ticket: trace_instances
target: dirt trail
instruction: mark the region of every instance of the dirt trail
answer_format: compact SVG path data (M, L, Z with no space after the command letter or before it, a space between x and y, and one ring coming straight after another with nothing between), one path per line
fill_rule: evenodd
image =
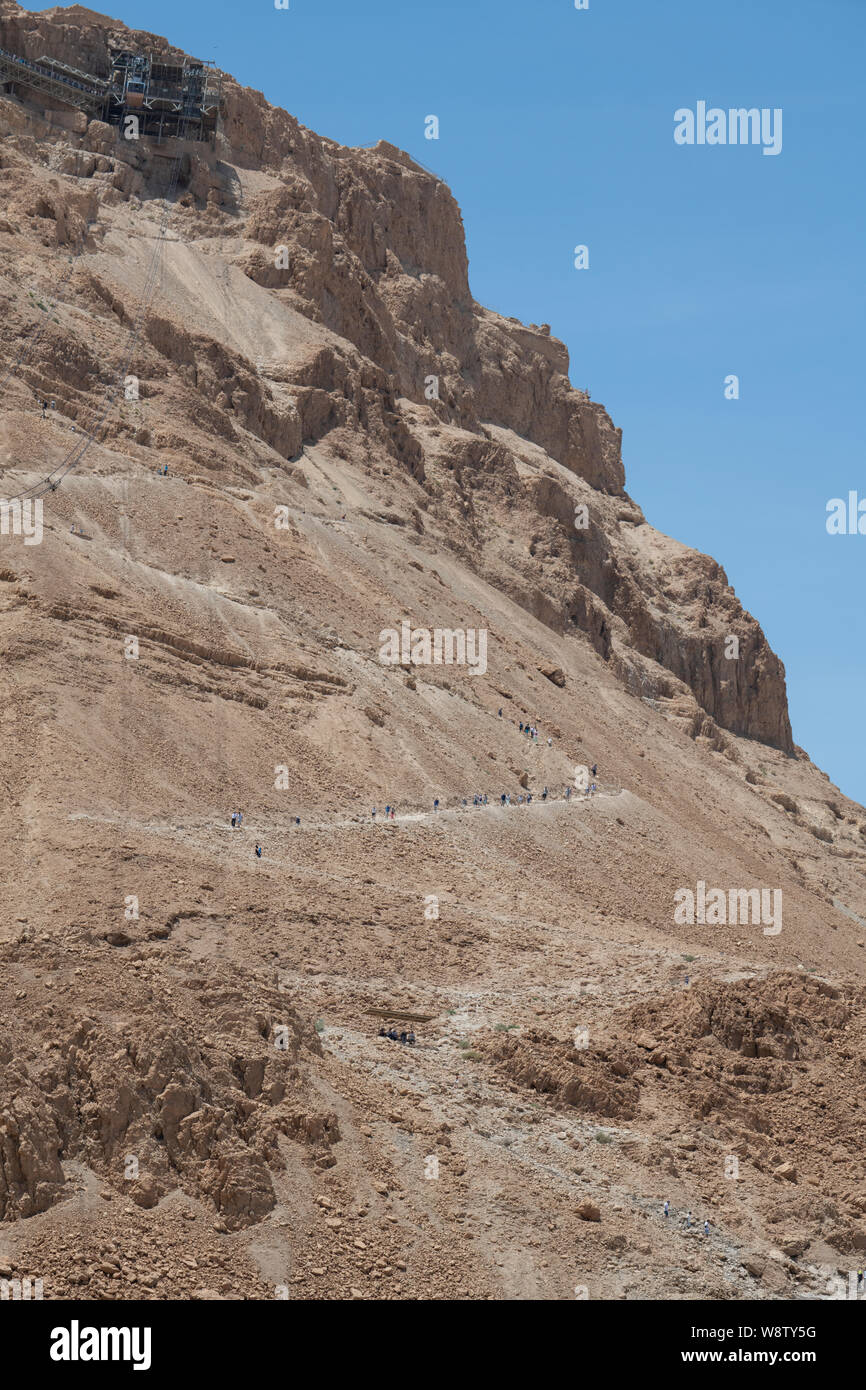
M413 824L448 822L471 815L476 816L483 814L505 817L514 812L551 812L556 805L562 808L588 804L595 800L607 800L622 795L623 789L612 791L599 791L589 798L577 793L569 799L550 797L545 801L535 796L530 804L512 803L509 807L490 801L487 805L442 807L437 811L414 810L397 814L392 820L385 818L384 811L375 818L359 816L323 821L309 821L302 818L299 826L292 825L294 814L288 813L278 821L250 818L245 812L242 830L255 835L271 832L297 835L319 830L368 828L372 830L387 828L398 823ZM233 831L228 813L228 824L216 826L208 817L192 821L141 821L127 816L99 814L83 811L69 812L68 819L74 821L87 821L130 829L144 833L173 834L179 831L187 832L191 827Z

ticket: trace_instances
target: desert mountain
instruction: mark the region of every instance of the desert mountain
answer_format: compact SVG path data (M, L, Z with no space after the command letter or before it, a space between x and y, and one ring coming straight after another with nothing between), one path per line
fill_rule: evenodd
M567 352L546 327L501 317L473 301L460 209L445 184L388 143L356 150L319 137L224 74L220 123L213 140L124 138L118 127L24 82L8 65L0 92L0 491L44 503L44 536L0 535L4 836L0 972L0 1277L43 1277L46 1297L432 1298L677 1298L816 1297L866 1249L866 1201L854 1175L863 1144L866 811L845 798L792 740L782 664L714 561L655 531L626 491L620 434L603 407L569 385ZM0 51L103 79L123 49L182 63L178 49L78 6L32 13L0 0ZM466 661L432 661L437 631L466 636ZM377 1036L400 1013L417 1017L415 1047ZM774 913L729 920L751 889Z

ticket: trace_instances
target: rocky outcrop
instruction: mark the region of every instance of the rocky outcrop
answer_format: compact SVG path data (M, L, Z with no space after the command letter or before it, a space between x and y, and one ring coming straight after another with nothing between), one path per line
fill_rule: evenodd
M0 1220L12 1220L46 1210L65 1194L64 1161L83 1163L138 1206L149 1209L177 1188L211 1204L229 1230L260 1222L275 1205L274 1179L285 1166L280 1147L284 1137L304 1146L313 1162L324 1168L334 1164L330 1148L340 1139L336 1117L311 1104L304 1083L303 1057L322 1053L316 1035L283 1001L274 1017L250 1009L238 994L213 982L201 1001L216 1013L197 1027L174 1007L166 994L153 1014L148 989L127 988L128 1021L120 1034L88 1016L61 1029L56 1017L43 1053L11 1059L0 1056L3 1095L11 1095L0 1115Z
M793 752L783 667L713 561L657 535L626 493L620 434L603 407L569 384L567 351L545 325L525 325L478 306L470 291L464 230L458 205L443 182L385 140L370 149L347 149L316 135L226 75L223 118L214 146L189 144L182 153L181 188L174 215L176 234L226 241L232 266L321 336L298 342L276 362L254 363L207 328L197 329L163 307L148 314L138 349L152 388L174 394L178 378L195 397L184 430L141 431L135 421L107 420L103 436L182 453L206 469L219 467L214 448L249 480L241 459L253 438L289 462L307 445L347 431L387 454L425 494L460 556L495 574L507 593L558 633L580 632L631 688L650 697L686 689L715 726ZM112 200L145 200L165 191L166 158L117 140L113 128L92 120L79 145L58 155L59 177L34 177L25 160L8 169L10 227L57 247L84 248L99 207ZM47 54L97 74L107 74L111 50L122 46L178 55L165 39L133 30L78 6L34 15L0 0L0 44L32 58ZM101 368L91 346L71 339L65 326L50 324L37 370L23 365L20 375L34 390L59 395L70 418L83 423L98 410ZM125 326L136 321L138 303L89 270L74 283ZM501 525L527 530L528 555L496 553ZM10 299L9 317L24 339L33 326ZM524 445L559 466L556 472L520 457ZM517 500L522 512L492 521L491 504L507 509ZM589 526L575 529L575 503L588 505ZM256 178L245 195L241 175L252 171ZM730 658L730 637L739 642L739 656Z
M536 1031L529 1031L519 1036L504 1036L486 1044L486 1052L512 1081L525 1088L552 1097L561 1105L576 1108L594 1115L624 1120L634 1118L639 1106L638 1086L631 1076L632 1068L618 1055L610 1055L600 1049L582 1050Z

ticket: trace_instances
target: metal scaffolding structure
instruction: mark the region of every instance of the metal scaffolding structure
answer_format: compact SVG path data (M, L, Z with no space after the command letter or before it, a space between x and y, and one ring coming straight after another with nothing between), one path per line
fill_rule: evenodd
M154 136L157 142L172 136L204 141L210 139L216 130L220 111L222 74L213 63L186 58L172 62L151 55L125 51L113 54L109 79L86 74L47 56L35 62L0 48L0 82L30 89L116 125L123 125L129 117L135 117L137 135Z
M154 135L159 140L182 132L187 139L206 140L215 132L220 109L222 75L212 63L185 58L180 61L170 62L147 55L125 51L114 55L103 118L112 123L121 124L130 116L136 117L140 134Z
M108 87L105 81L44 57L37 62L25 58L0 48L0 83L12 83L46 94L63 103L85 111L94 116L100 114L105 104Z

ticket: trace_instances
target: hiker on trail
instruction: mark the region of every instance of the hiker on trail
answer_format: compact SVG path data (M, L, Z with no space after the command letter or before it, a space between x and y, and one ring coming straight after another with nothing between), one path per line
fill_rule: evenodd
M402 1030L399 1036L399 1041L404 1044L408 1043L407 1042L407 1034L405 1030Z
M232 813L231 820L231 824L232 828L236 828L236 819L237 821L236 813Z
M501 706L498 710L498 717L502 718L503 716L503 710Z
M704 1235L709 1237L710 1229L708 1220L705 1220L704 1225Z
M669 1215L670 1207L669 1201L665 1199L663 1213L666 1219Z
M570 785L568 785L565 790L565 799L570 800L572 789Z
M301 822L300 821L300 817L295 817L295 824L299 826Z
M527 804L530 804L532 801L532 794L528 792L527 797Z
M378 1034L379 1037L385 1038L387 1037L387 1033L383 1025L381 1025Z
M519 723L519 730L522 734L524 728L523 723L521 720Z
M523 794L520 794L518 798L518 804L523 804L524 799Z
M407 1040L409 1045L414 1045L416 1041L414 1031L410 1029L409 1031Z
M375 821L376 815L376 808L375 805L372 809L372 817L373 821Z
M390 1040L398 1040L398 1035L396 1031L393 1026L389 1030L387 1035Z
M256 844L255 849L255 853L257 858L261 858L263 853L261 845Z
M597 765L592 765L591 771L593 779L595 779L597 775L598 770Z
M692 1223L691 1213L689 1210L686 1215L685 1221L686 1229L690 1228Z
M396 808L392 807L390 813L390 819L393 821L395 818L395 809Z
M685 986L689 986L690 982L690 978L688 974L686 974L685 977Z
M552 738L548 737L547 741L548 747L552 747Z
M41 404L42 418L46 418L46 414L48 403L43 400Z
M433 804L434 812L437 812L439 807L439 798L435 798Z
M465 809L467 806L467 798L464 797L462 800L462 804Z
M505 802L505 794L503 793L500 798L501 804L504 808Z
M549 787L545 786L542 793L542 801L546 801L548 794L548 788Z
M389 817L390 809L390 805L386 805L385 811L386 819Z

